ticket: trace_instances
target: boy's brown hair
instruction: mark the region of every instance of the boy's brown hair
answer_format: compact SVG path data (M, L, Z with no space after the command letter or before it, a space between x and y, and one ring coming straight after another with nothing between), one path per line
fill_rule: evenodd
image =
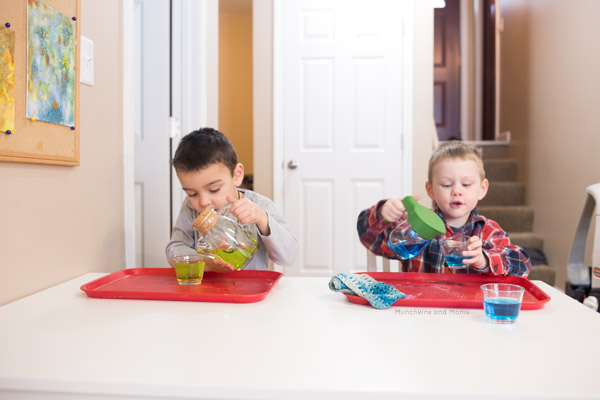
M237 155L231 141L222 133L212 128L201 128L186 135L182 138L175 153L171 163L178 172L193 172L201 170L211 164L218 163L223 163L231 171L232 175L238 162Z
M482 150L475 145L455 140L454 141L444 142L437 147L432 154L429 161L428 172L428 182L432 185L433 171L434 167L441 161L447 159L454 159L471 160L475 161L478 167L480 176L482 181L485 179L485 172L482 157Z

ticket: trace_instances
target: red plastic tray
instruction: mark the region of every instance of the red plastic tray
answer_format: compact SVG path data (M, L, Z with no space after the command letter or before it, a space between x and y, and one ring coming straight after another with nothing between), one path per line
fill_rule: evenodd
M429 307L456 308L483 308L483 299L480 286L486 283L508 283L520 285L525 288L521 309L526 310L539 309L551 298L528 279L513 276L503 277L497 277L478 275L456 274L410 273L378 272L367 272L368 275L379 281L394 285L399 290L405 294L406 298L397 300L392 306ZM345 294L350 302L360 304L370 305L367 300L358 296Z
M205 272L201 285L187 286L180 286L176 279L175 270L171 268L132 268L118 271L107 275L85 284L80 287L89 297L100 298L166 300L213 302L242 303L258 302L265 298L282 274L274 271L250 270L235 271L226 273Z

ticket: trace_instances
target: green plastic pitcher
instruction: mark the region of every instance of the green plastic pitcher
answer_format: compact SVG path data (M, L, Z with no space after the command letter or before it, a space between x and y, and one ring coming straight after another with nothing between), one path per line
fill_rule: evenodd
M420 204L411 196L407 196L401 200L408 214L407 216L408 222L414 231L424 239L430 240L446 232L445 224L441 218L432 210Z

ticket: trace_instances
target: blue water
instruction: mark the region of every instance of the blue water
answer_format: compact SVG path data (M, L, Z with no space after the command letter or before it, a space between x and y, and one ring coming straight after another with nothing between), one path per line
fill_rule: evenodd
M487 316L495 320L504 321L512 321L516 319L520 311L521 303L518 299L510 298L491 297L484 300L484 309Z
M453 254L451 255L446 255L446 261L449 267L452 268L462 267L466 267L467 266L463 263L463 259L467 258L471 258L470 257L466 257L459 255Z
M421 243L409 243L407 244L400 241L395 244L388 243L389 247L396 255L402 259L409 259L413 258L419 254L423 249L425 247L429 244L429 240Z

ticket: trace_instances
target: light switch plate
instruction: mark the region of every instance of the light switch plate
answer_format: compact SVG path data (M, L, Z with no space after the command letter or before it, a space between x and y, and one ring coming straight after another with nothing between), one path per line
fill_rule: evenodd
M92 86L94 85L94 45L93 41L81 35L81 53L80 62L81 66L80 71L80 82L87 85Z

